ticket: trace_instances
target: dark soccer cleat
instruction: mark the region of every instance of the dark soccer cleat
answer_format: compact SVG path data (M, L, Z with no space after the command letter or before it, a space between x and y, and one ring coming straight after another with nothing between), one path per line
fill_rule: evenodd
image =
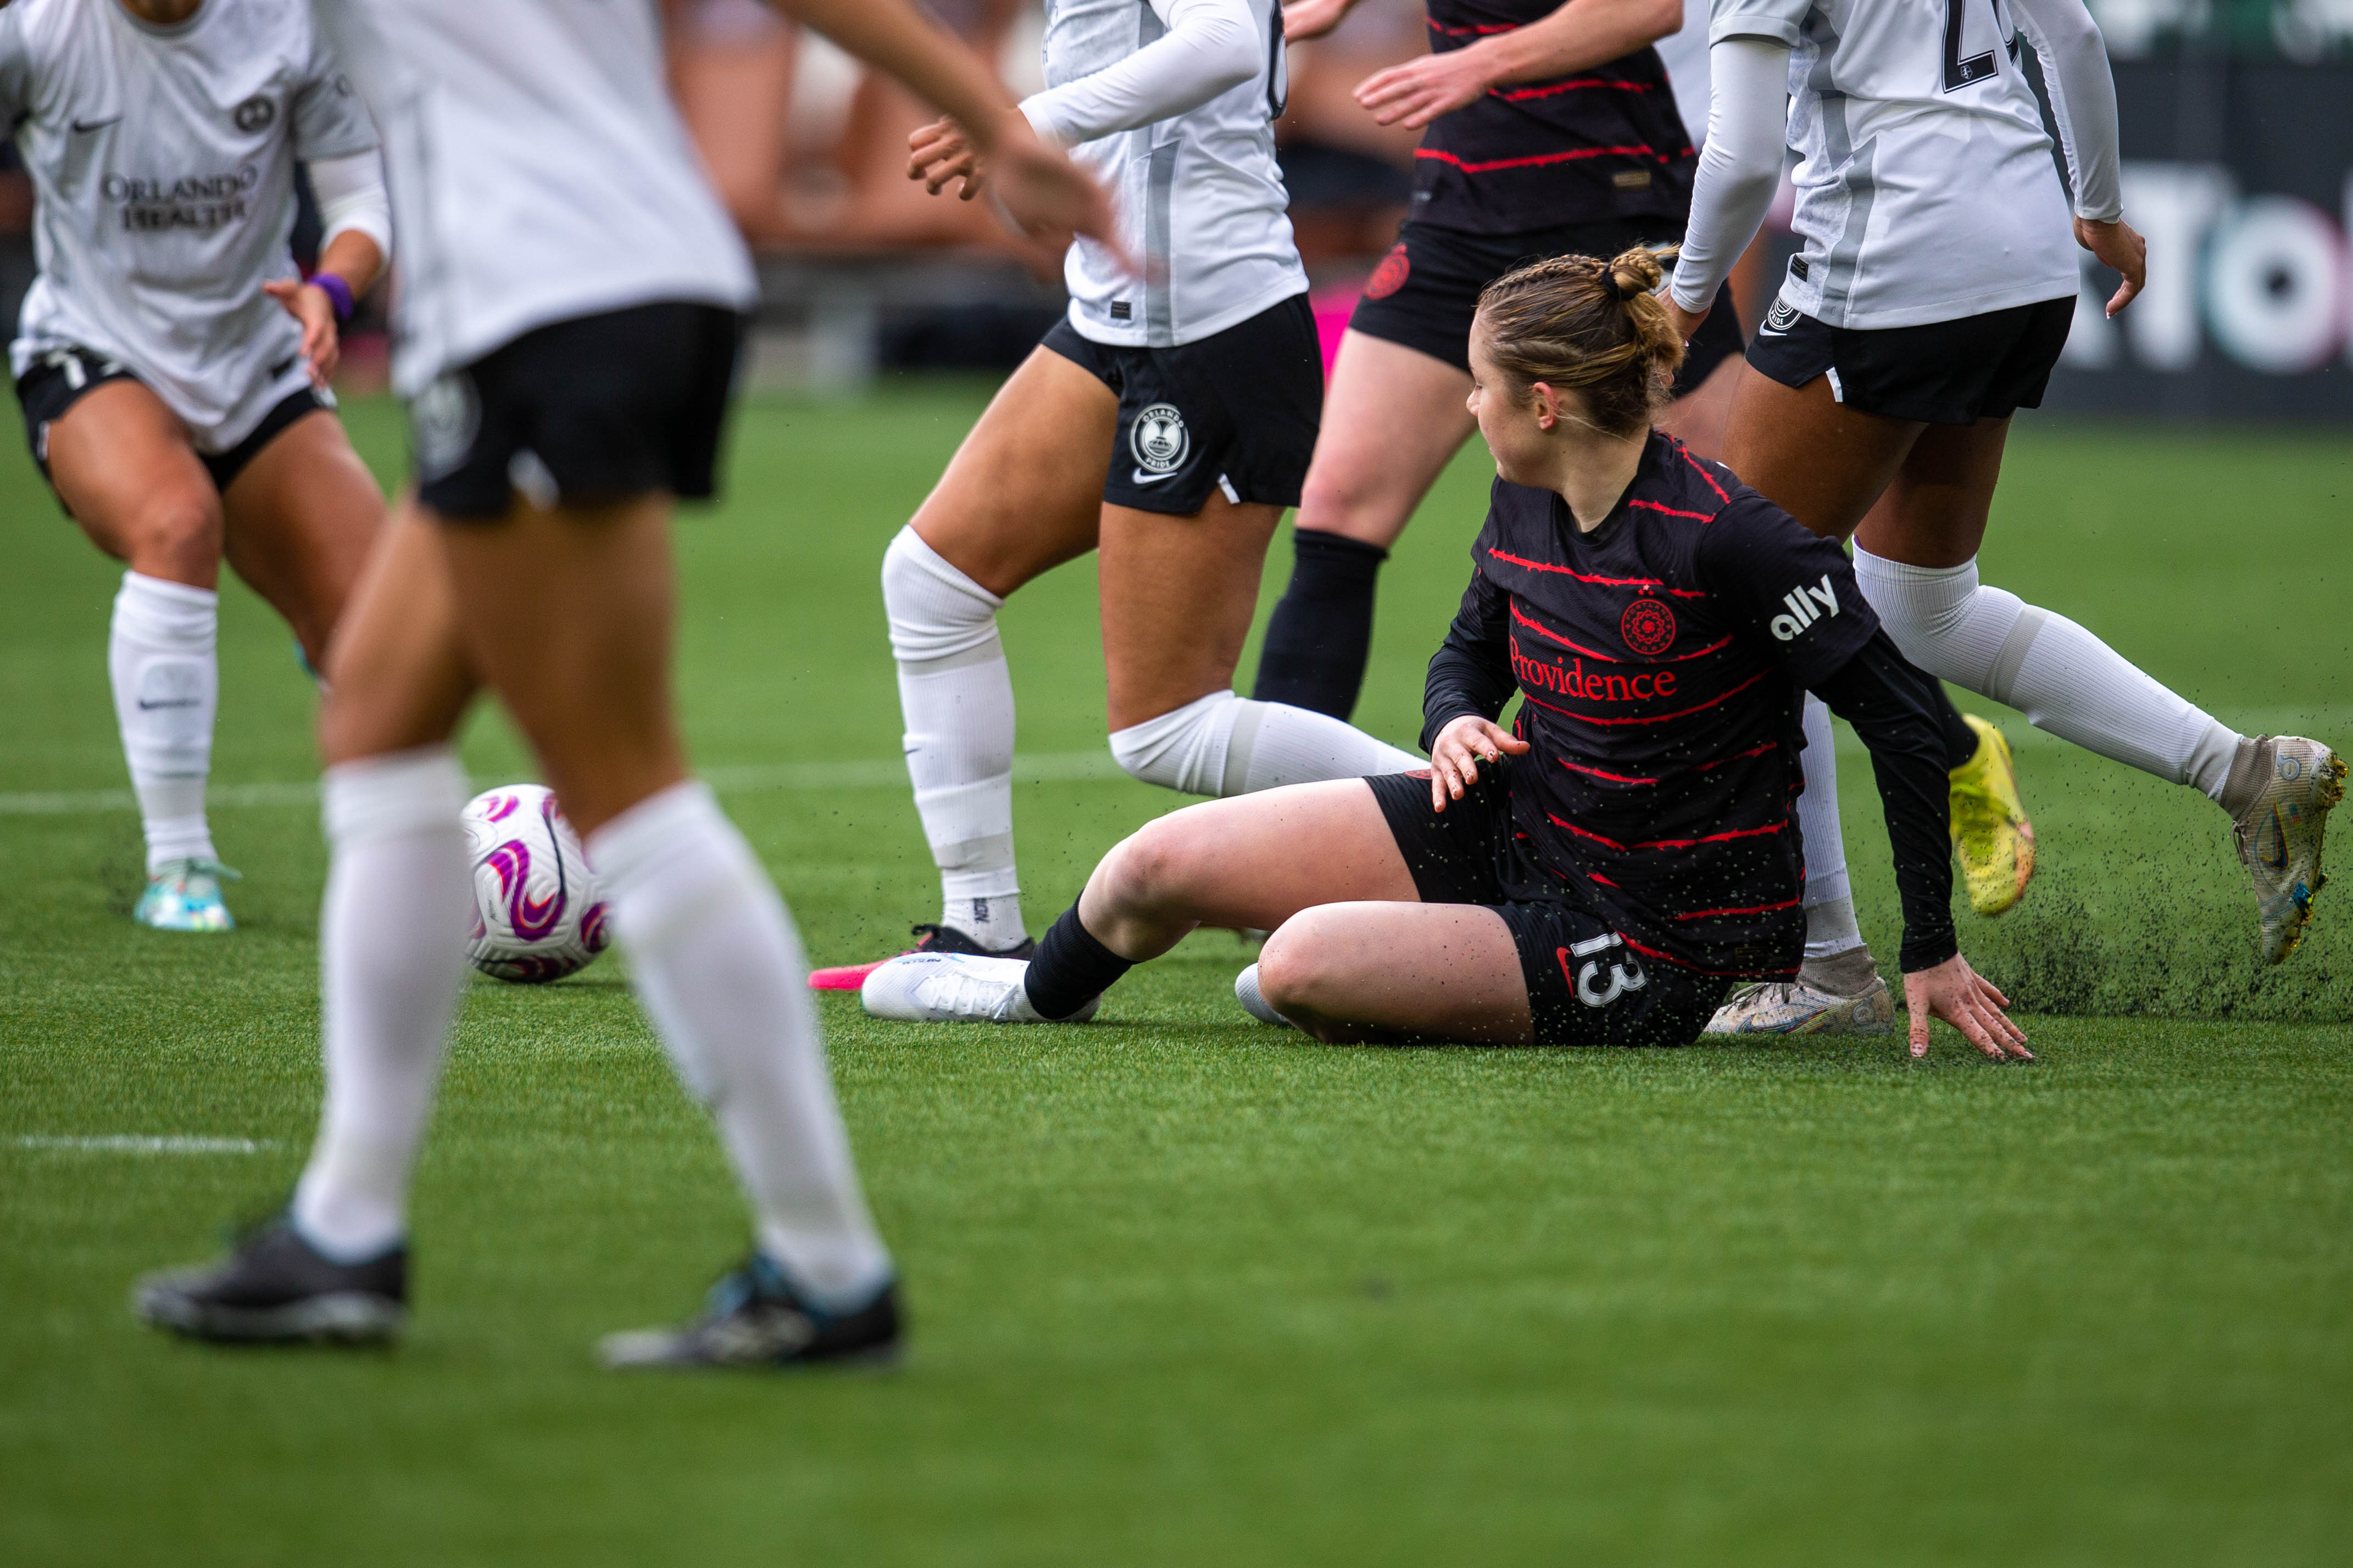
M377 1342L394 1338L405 1320L406 1251L404 1246L356 1265L342 1265L322 1255L296 1232L287 1215L280 1215L242 1237L223 1261L147 1276L133 1289L132 1309L142 1319L192 1338L231 1342Z
M1000 950L988 949L960 929L948 925L924 923L913 926L910 932L917 939L913 947L893 957L915 953L958 953L1027 961L1035 953L1036 939L1027 938L1014 946ZM857 991L862 987L867 976L890 959L863 963L818 969L810 973L807 983L811 989Z
M864 1305L847 1312L829 1312L807 1302L776 1264L757 1252L712 1287L702 1316L681 1325L607 1335L600 1345L600 1360L610 1369L887 1363L897 1361L902 1335L894 1281L883 1285Z

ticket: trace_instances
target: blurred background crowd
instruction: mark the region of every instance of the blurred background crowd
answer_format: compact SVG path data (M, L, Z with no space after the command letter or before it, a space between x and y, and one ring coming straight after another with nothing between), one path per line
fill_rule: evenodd
M2353 207L2353 0L2091 0L2116 63L2125 135L2127 214L2151 238L2151 293L2117 324L2081 311L2052 405L2116 412L2212 416L2353 418L2347 342L2353 324L2353 258L2345 238ZM755 386L852 389L887 368L998 370L1018 361L1062 308L1058 258L1001 231L986 204L932 197L903 176L907 133L932 116L921 103L755 0L663 0L673 89L719 191L762 260L764 305L750 371ZM1319 314L1337 321L1403 216L1418 132L1379 126L1351 95L1365 77L1427 48L1420 0L1362 0L1335 32L1291 49L1289 104L1277 130L1300 247L1316 286ZM934 16L992 59L1018 94L1041 88L1042 0L928 0ZM11 311L31 271L29 185L0 151L0 307ZM1788 243L1780 231L1744 271L1743 320L1754 326ZM381 376L382 349L363 329L347 353L345 376L357 391Z

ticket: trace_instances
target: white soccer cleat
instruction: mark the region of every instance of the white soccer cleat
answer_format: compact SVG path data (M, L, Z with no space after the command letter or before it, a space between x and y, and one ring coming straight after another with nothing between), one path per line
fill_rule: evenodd
M864 1011L879 1018L907 1022L1082 1023L1090 1020L1099 1008L1101 997L1092 998L1074 1015L1060 1021L1044 1018L1030 1005L1026 991L1027 961L961 953L913 952L887 961L869 973L860 991Z
M1253 963L1237 975L1234 985L1236 998L1246 1012L1261 1023L1280 1027L1296 1027L1293 1023L1265 1002L1260 990L1258 963Z
M1870 984L1856 995L1838 996L1799 980L1754 984L1737 992L1716 1011L1704 1032L1709 1036L1841 1034L1879 1035L1888 1032L1896 1017L1893 998L1883 981L1874 975Z
M2302 940L2310 919L2312 900L2327 880L2320 865L2327 814L2343 798L2348 764L2327 746L2303 737L2284 736L2261 742L2271 752L2267 775L2253 803L2234 821L2233 836L2239 856L2253 879L2257 903L2263 956L2267 964L2283 963Z

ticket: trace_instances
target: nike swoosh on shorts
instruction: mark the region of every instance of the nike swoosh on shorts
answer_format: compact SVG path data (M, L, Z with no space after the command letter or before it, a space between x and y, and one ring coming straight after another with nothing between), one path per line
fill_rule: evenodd
M78 119L71 121L71 129L74 133L84 133L96 131L118 122L124 117L121 114L107 119L90 121L85 121Z
M1176 477L1175 471L1157 474L1148 474L1139 467L1132 469L1132 482L1138 485L1151 485L1160 483Z

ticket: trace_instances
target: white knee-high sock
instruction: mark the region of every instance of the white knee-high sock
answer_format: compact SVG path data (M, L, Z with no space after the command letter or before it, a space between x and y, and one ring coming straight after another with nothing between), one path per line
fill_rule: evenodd
M1802 907L1807 921L1806 959L1819 961L1863 945L1852 899L1839 811L1834 740L1829 710L1820 699L1809 694L1804 704L1805 749L1802 753L1805 786L1797 805L1806 869Z
M755 1216L761 1248L825 1305L859 1305L891 1276L892 1264L868 1215L837 1109L798 937L774 887L706 786L688 781L644 800L598 829L586 846L607 891L617 933L627 952L638 995L688 1088L708 1104Z
M142 815L150 874L172 858L217 858L209 834L204 803L217 705L217 593L127 571L114 603L110 639L109 666L121 740Z
M1422 758L1380 742L1338 719L1285 704L1256 701L1228 691L1211 694L1168 713L1112 733L1109 747L1123 768L1137 779L1197 795L1228 796L1294 784L1406 771L1425 765Z
M1011 770L1015 742L1014 692L994 616L1002 603L932 549L910 528L902 528L886 552L881 578L905 728L902 742L915 801L943 883L943 924L954 926L992 948L1007 948L1025 939L1012 836Z
M2219 801L2242 738L2147 675L2076 623L1980 583L1976 561L1946 569L1921 568L1881 558L1858 547L1853 555L1860 586L1901 650L1923 669L2023 711L2032 724L2100 754L2175 783L2191 784Z
M408 1189L464 972L471 889L459 815L469 796L466 777L448 746L394 753L331 768L323 784L324 820L332 855L320 933L326 1095L319 1133L293 1201L294 1224L322 1252L351 1263L379 1254L404 1236Z

